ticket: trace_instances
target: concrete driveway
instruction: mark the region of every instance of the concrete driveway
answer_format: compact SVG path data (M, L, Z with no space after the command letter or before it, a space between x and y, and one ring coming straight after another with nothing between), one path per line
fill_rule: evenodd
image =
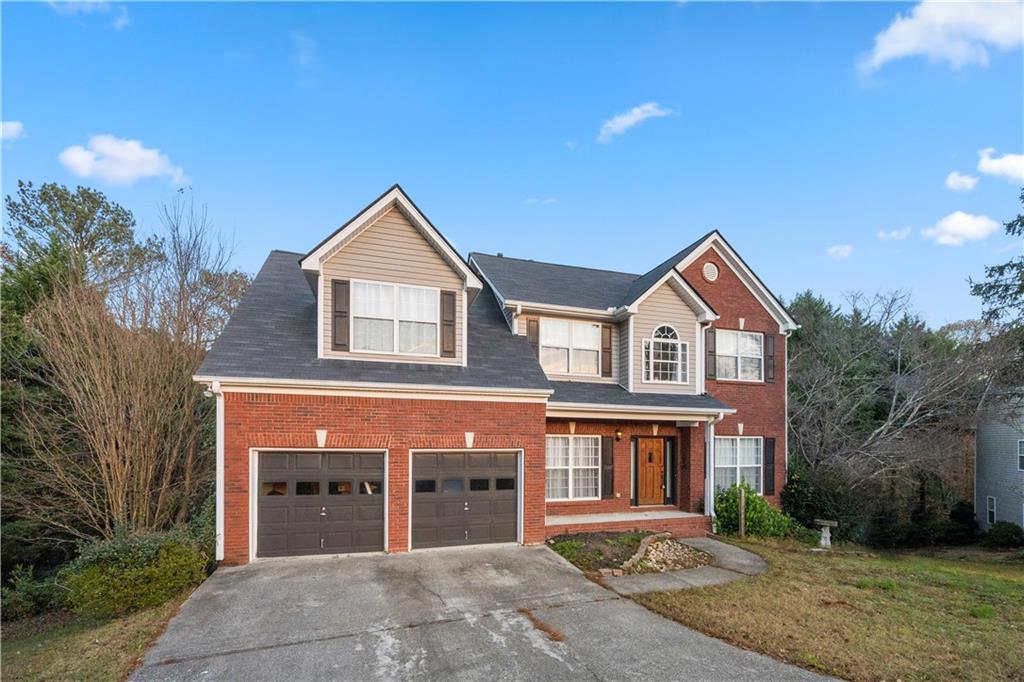
M524 679L700 679L757 680L818 679L812 674L710 638L665 619L584 579L583 575L545 547L493 547L419 552L393 556L357 556L264 560L244 567L220 569L187 600L131 680L211 680ZM550 640L520 609L565 635L563 643Z

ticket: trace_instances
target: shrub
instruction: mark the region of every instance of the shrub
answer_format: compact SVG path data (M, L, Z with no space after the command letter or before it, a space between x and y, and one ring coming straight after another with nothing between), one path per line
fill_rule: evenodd
M16 565L10 574L10 585L1 588L0 595L2 599L2 617L3 621L14 620L30 616L55 607L58 601L58 593L53 576L37 580L34 575L34 570L32 566Z
M74 611L87 616L105 618L130 612L142 608L160 605L188 588L198 584L205 578L207 558L183 532L132 534L119 530L112 539L83 545L80 555L61 572L60 580L68 589L68 601Z
M1020 547L1024 547L1024 528L1014 523L1006 521L998 521L991 525L989 530L981 539L982 544L989 548L1002 549L1010 549Z
M796 537L803 540L817 538L817 534L801 526L798 522L775 507L754 491L747 483L743 482L739 486L735 485L717 492L715 500L715 512L718 532L729 534L739 532L739 490L741 485L745 490L745 532L751 535L765 537Z
M197 511L193 512L189 521L189 534L198 548L206 556L206 569L208 575L216 568L215 548L216 536L216 503L215 494L211 493L204 501Z

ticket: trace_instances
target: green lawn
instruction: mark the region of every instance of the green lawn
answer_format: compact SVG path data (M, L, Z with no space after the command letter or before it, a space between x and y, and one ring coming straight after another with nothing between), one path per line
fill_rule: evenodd
M183 600L185 596L158 607L142 611L117 619L99 623L70 619L48 619L38 627L33 628L34 623L21 623L4 626L0 662L4 682L38 680L67 680L112 681L123 680L136 666L139 659L164 628Z
M823 673L856 680L1024 680L1024 562L955 560L905 554L883 555L852 548L822 555L794 543L751 541L737 544L766 558L771 568L762 576L708 588L638 595L637 601L659 613L715 637Z

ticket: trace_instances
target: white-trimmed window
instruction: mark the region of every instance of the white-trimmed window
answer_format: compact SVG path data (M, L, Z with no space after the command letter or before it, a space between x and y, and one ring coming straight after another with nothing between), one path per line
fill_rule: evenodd
M1019 471L1024 471L1024 440L1017 440L1017 466Z
M996 519L996 498L993 496L988 496L986 502L987 521L989 525L995 523Z
M688 379L688 344L681 341L677 330L669 325L661 325L653 331L651 338L643 340L643 381L657 383L686 383Z
M762 333L728 330L716 330L716 379L747 381L764 381L764 361L763 354L764 338Z
M587 322L542 318L540 322L540 353L541 365L546 372L556 374L573 374L595 376L600 375L601 331L601 324Z
M352 351L436 356L438 352L439 336L439 289L375 282L351 281Z
M715 436L715 484L717 488L728 488L743 481L749 484L752 489L761 494L762 489L762 463L763 441L762 437L739 437Z
M601 448L600 436L546 436L546 499L550 501L600 499Z

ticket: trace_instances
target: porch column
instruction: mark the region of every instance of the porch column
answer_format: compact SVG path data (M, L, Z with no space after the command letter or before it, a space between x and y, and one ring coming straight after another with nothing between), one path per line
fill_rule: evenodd
M710 420L706 422L705 431L705 451L706 455L705 470L705 514L714 518L715 513L714 508L714 492L715 488L714 473L714 445L715 441L714 434L714 420Z

